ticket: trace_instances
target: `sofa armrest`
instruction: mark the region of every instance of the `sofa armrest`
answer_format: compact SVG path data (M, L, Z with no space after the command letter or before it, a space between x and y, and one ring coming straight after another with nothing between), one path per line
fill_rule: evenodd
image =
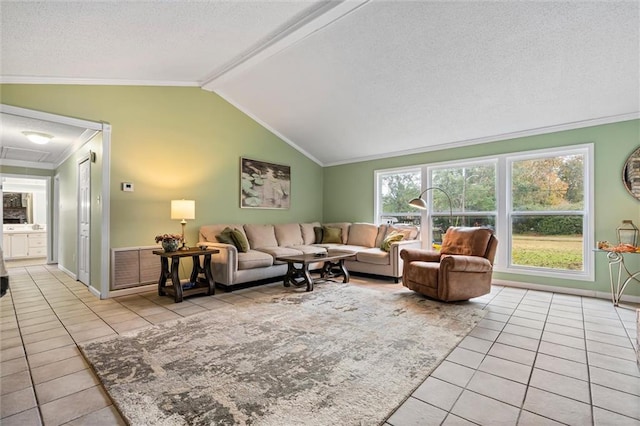
M455 272L469 272L480 273L493 271L490 261L482 257L461 255L444 255L441 260L441 270L445 270Z
M220 253L213 254L211 258L212 272L214 281L227 285L233 284L233 280L238 268L238 250L234 245L215 242L204 241L200 241L197 246L205 246L218 249Z
M406 262L418 261L431 262L439 262L441 256L440 252L420 249L416 248L403 248L400 252L401 258Z
M421 240L400 240L402 241L392 242L390 246L390 261L392 269L392 274L396 279L402 275L403 269L403 260L401 257L401 252L405 249L416 249L420 248L421 244Z

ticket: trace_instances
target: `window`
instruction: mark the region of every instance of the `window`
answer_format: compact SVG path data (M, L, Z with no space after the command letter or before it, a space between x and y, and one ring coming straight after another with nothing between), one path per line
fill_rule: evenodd
M461 226L486 226L494 229L499 241L495 265L497 270L515 273L593 281L593 199L593 178L591 174L592 144L571 147L507 154L493 157L426 165L416 168L376 172L377 179L378 221L384 224L385 218L419 224L421 219L430 218L423 230L423 240L438 243L442 232L450 225ZM426 192L423 196L429 207L424 215L407 206L408 201L420 193L420 188L438 187L450 195L452 216L450 220L449 203L445 194L435 189Z
M421 168L406 169L376 172L377 191L376 192L376 211L377 223L397 223L420 224L420 212L414 208L410 207L408 203L412 199L419 196L420 192L421 172Z
M510 267L530 267L572 271L585 271L585 242L584 238L587 213L585 209L585 153L576 151L543 156L539 154L533 157L527 156L523 158L514 157L509 159L510 185L511 201L508 207L510 224Z
M495 229L497 211L496 188L496 161L485 161L483 162L460 165L429 168L429 186L440 188L448 194L451 200L452 221L449 216L449 204L446 195L441 191L434 190L432 196L432 206L430 214L432 220L431 224L434 234L434 242L438 241L440 237L435 234L440 231L444 232L450 226L486 226Z

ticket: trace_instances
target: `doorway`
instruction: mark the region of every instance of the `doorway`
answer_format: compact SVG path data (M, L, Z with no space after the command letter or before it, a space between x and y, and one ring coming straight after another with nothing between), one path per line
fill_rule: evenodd
M48 202L49 198L50 177L15 175L6 175L2 176L2 208L3 224L2 229L3 253L7 267L39 265L47 263L51 260L51 252L49 248L50 211Z
M47 170L51 175L51 180L55 174L56 192L49 214L56 215L55 223L51 220L47 222L49 232L55 229L55 235L50 235L50 241L47 245L49 254L55 250L57 268L78 281L78 269L79 246L77 206L78 198L78 161L89 151L91 155L91 192L93 212L93 222L89 230L92 243L88 245L91 249L86 260L87 265L91 265L90 278L82 282L90 282L88 290L97 297L109 298L109 264L100 260L107 257L110 249L110 149L111 127L108 123L91 121L1 104L0 105L0 116L3 120L3 130L12 129L11 138L5 138L4 132L0 154L0 166L20 167ZM62 148L59 144L51 144L35 149L26 143L22 131L25 127L63 139L69 143ZM66 130L61 133L61 126Z

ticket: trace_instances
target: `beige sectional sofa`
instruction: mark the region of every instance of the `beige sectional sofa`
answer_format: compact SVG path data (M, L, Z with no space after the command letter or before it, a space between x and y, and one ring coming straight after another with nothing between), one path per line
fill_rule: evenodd
M402 260L399 254L401 248L420 248L417 227L406 225L397 226L377 225L366 223L332 223L322 224L314 222L310 223L267 224L219 224L201 226L199 233L199 244L220 249L220 253L212 256L213 277L218 285L231 286L248 282L284 276L287 270L286 262L276 261L277 256L320 253L335 251L346 251L354 253L354 258L344 262L349 272L360 272L392 277L396 283L402 275ZM241 253L235 245L222 243L216 238L226 227L239 230L246 238L249 244L249 250ZM314 229L324 227L341 228L341 243L328 243L316 242L316 234ZM385 238L393 231L400 232L405 235L403 240L391 243L389 251L383 251L380 247ZM314 269L320 268L323 264L320 260Z

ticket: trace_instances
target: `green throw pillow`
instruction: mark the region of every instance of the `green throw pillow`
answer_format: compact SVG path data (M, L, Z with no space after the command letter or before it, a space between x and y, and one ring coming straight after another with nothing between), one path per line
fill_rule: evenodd
M324 244L332 243L336 243L341 244L342 242L342 229L333 227L323 227L322 229L323 233L322 242Z
M232 228L226 227L221 233L215 236L219 243L229 244L235 246L235 242L232 235L233 230L230 229Z
M315 238L314 243L322 243L323 235L323 228L321 227L314 227L313 229Z
M240 230L236 229L235 229L231 231L231 235L233 239L234 243L234 244L237 248L239 252L241 252L245 253L249 251L249 244L246 237L244 235Z
M395 242L400 241L404 239L404 234L393 231L385 238L380 247L382 251L388 252L390 251L390 247L392 242Z

